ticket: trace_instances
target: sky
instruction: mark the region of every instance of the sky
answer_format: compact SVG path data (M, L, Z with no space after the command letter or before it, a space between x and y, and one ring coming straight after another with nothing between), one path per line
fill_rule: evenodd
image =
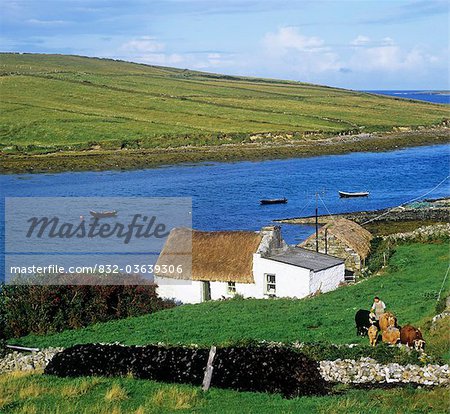
M294 80L361 90L406 89L450 89L449 72L449 2L445 0L330 0L326 1L292 0L59 0L0 0L0 51L71 54L111 58L150 64L192 69L218 73Z

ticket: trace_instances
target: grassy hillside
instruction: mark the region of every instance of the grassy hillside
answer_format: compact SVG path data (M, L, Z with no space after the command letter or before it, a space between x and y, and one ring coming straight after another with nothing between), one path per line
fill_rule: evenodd
M145 316L94 325L84 329L68 331L48 336L29 336L10 342L37 347L60 346L65 347L79 343L120 341L125 344L143 344L159 342L208 345L229 343L249 339L279 341L302 341L306 342L321 341L336 343L368 343L367 338L356 337L354 322L355 311L361 308L369 308L375 295L379 295L398 317L400 324L412 323L423 328L426 321L435 314L436 294L439 290L449 262L448 245L444 244L417 244L400 246L390 261L389 273L371 278L358 284L305 300L276 299L272 300L236 300L209 302L197 305L187 305ZM440 356L449 346L442 348L442 341L439 349L433 349L433 343L427 348ZM443 294L450 292L450 287L447 283Z
M159 341L210 344L250 338L287 341L300 340L324 340L337 343L368 341L355 337L353 316L356 309L369 306L374 294L379 294L396 313L402 323L411 322L420 326L435 313L436 302L435 295L441 285L449 260L449 253L447 244L417 244L400 246L390 262L389 272L353 286L344 288L306 300L236 300L184 306L147 316L100 324L84 329L41 337L29 336L15 342L36 346L66 346L81 342L104 341L119 341L130 344L140 344ZM300 413L382 413L415 412L448 413L448 392L447 388L417 389L411 387L388 389L354 389L340 384L329 396L285 399L278 395L234 391L213 388L204 394L198 387L129 378L59 378L51 376L19 372L0 375L0 411L6 413L53 413L56 406L60 414L83 412L95 414L187 413ZM448 327L443 326L436 343L430 334L425 331L429 352L449 353ZM444 294L450 293L450 285L446 284Z
M1 97L0 148L5 154L27 152L49 152L61 150L157 148L251 142L254 133L272 133L272 137L259 137L264 142L282 139L303 140L310 133L336 134L347 131L387 131L396 126L413 126L439 124L448 114L448 108L440 105L408 101L332 88L292 82L224 76L171 68L158 67L101 59L59 55L15 54L0 54L0 93ZM281 133L283 138L273 138L274 133Z

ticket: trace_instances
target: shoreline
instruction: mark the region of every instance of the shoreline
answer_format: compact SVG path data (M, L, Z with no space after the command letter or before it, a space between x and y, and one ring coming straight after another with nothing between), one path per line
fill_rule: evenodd
M410 147L445 144L449 143L450 127L441 127L414 131L409 130L384 133L363 133L356 135L340 136L304 141L286 141L282 143L256 143L230 144L218 146L193 146L167 149L109 150L69 151L35 155L19 155L1 154L0 174L47 173L81 171L134 170L186 163L217 162L255 161L345 154L353 152L380 152Z
M318 221L319 225L324 225L334 220L342 218L350 220L362 226L375 235L388 234L399 232L411 231L423 226L429 225L444 224L448 222L448 218L450 214L450 196L433 199L425 199L398 207L392 207L373 210L369 210L341 213L318 215ZM315 222L315 216L298 217L286 218L274 220L274 222L293 225L313 225Z

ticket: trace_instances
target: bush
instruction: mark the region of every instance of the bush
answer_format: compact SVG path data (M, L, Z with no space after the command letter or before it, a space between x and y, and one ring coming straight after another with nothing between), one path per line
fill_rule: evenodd
M121 143L121 149L139 149L140 147L140 142L137 140L128 139L124 139Z
M6 341L4 339L0 339L0 358L2 358L6 355L7 351L6 346Z
M83 327L91 324L146 314L175 306L174 301L164 300L157 297L154 284L150 284L136 276L129 276L128 284L116 285L4 285L0 292L0 337L8 338L23 336L31 333L42 334Z
M45 369L46 374L68 377L99 375L104 376L119 376L131 373L137 378L197 385L202 383L209 353L209 349L201 348L151 346L140 347L113 345L88 344L71 347L54 356ZM327 393L327 384L320 374L317 363L301 353L288 347L248 346L246 347L228 347L218 348L213 364L213 370L211 386L246 391L278 393L288 398L306 395L323 395Z

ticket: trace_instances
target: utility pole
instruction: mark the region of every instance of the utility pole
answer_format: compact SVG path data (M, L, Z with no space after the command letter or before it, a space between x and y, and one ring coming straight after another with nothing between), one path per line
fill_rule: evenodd
M329 228L325 227L325 236L324 234L325 240L325 254L329 253L328 252L328 244L327 239L328 233L328 229Z
M315 216L315 220L316 238L316 252L319 252L319 248L318 231L318 192L316 192L315 195L316 201Z

